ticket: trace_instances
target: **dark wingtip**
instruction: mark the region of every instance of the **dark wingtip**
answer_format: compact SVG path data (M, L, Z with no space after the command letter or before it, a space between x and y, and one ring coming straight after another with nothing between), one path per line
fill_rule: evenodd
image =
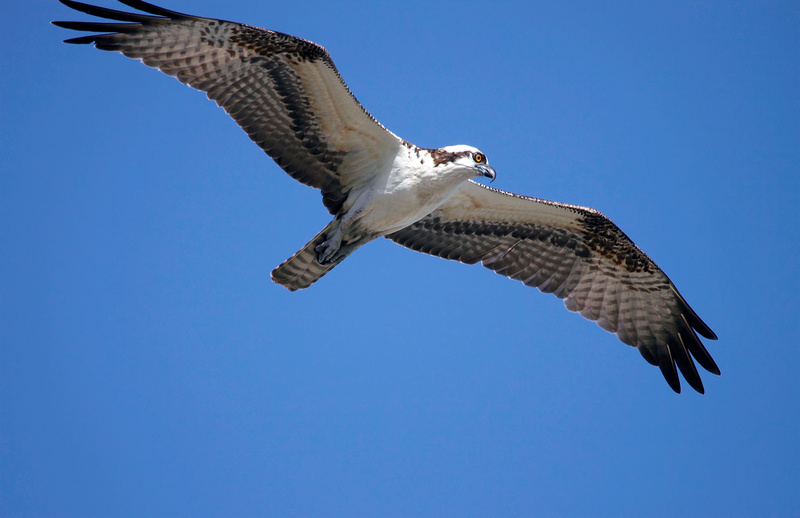
M681 333L679 333L676 341L671 342L669 346L678 368L685 379L694 390L702 394L704 393L704 389L702 381L691 357Z
M135 9L152 14L166 17L172 19L182 19L195 18L192 16L187 14L165 9L150 3L139 0L118 0L123 4Z
M668 347L664 347L659 349L658 361L658 365L665 379L675 393L681 394L681 387L675 362L673 358L672 353Z
M710 354L697 336L687 320L685 315L681 315L682 320L687 329L682 334L683 343L692 355L704 369L716 375L720 375L720 370L713 359Z
M662 373L670 387L676 394L681 394L681 387L679 379L677 377L673 379L666 374L662 368Z
M153 16L121 11L97 6L71 0L58 0L64 5L75 10L92 16L125 22L145 23L160 19ZM188 16L163 10L163 12L172 13L175 18ZM148 7L151 5L142 3ZM155 6L151 6L156 10Z
M683 314L684 314L688 324L698 333L706 339L717 340L717 336L710 328L697 314L689 305L682 295L678 291L674 284L670 283L672 290L679 300Z
M90 44L96 42L96 36L86 36L82 37L79 37L63 40L64 43L71 44Z

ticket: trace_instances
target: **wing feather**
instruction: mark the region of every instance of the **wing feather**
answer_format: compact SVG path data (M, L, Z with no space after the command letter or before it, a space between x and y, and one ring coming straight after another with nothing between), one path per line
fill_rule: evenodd
M91 15L126 23L88 22L53 22L58 26L69 29L102 33L66 40L70 43L93 44L99 49L119 52L176 78L183 83L204 92L228 113L244 130L277 164L298 181L322 190L324 204L333 214L339 211L350 189L368 180L371 173L397 152L402 141L373 118L356 99L341 77L329 54L323 47L305 40L277 32L226 21L192 16L167 10L139 0L119 0L124 4L149 14L131 13L94 6L71 0L60 0L64 5Z
M695 332L709 339L717 339L714 334L689 306L666 275L610 220L593 209L557 203L512 194L468 182L437 210L414 224L387 237L411 249L470 264L480 261L487 268L563 299L566 307L616 334L621 341L637 348L646 361L658 367L673 390L680 392L679 370L692 388L703 393L703 385L692 358L711 373L719 374L719 370Z

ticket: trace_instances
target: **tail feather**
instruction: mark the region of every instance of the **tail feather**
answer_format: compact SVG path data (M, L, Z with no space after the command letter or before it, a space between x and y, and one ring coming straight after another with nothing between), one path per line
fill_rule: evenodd
M272 280L292 291L307 288L340 263L347 255L337 258L327 264L320 264L317 259L316 247L324 241L328 232L332 230L336 220L327 226L300 250L272 271L271 276Z

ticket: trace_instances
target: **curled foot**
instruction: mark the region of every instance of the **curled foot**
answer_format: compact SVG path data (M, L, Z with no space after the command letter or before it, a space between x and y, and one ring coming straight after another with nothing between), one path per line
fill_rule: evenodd
M315 251L317 255L317 261L322 265L330 264L335 258L336 254L340 247L341 243L341 237L339 233L335 233L331 238L326 238L323 242L315 246Z

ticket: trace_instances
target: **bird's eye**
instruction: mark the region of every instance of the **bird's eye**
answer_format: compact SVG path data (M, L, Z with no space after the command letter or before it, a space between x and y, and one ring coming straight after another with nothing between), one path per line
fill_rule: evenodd
M486 159L484 155L480 153L475 153L473 157L474 161L477 163L481 163L485 162Z

